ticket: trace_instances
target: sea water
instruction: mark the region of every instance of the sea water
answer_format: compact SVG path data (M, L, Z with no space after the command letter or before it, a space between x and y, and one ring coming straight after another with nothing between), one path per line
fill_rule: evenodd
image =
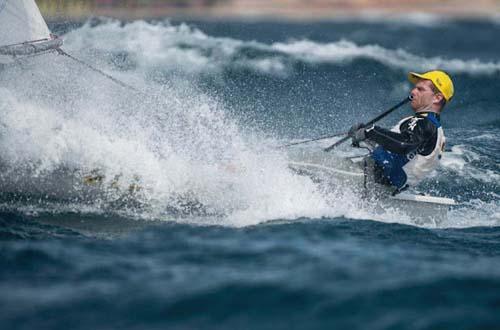
M495 41L500 31L499 22L444 20L438 17L416 16L403 19L384 20L372 18L315 23L267 22L134 21L130 23L98 18L81 24L54 22L50 28L64 37L66 51L140 91L124 88L68 58L51 53L3 67L0 72L0 155L2 168L0 194L0 322L2 329L163 329L167 328L262 329L500 329L500 166L500 96L500 44ZM411 87L405 75L438 68L449 72L455 84L455 96L441 116L448 144L439 169L416 188L431 195L454 198L458 202L441 222L423 224L408 216L403 208L375 212L373 205L361 203L359 194L343 185L323 186L288 169L289 150L284 144L347 130L353 123L367 121L405 98ZM69 172L74 180L98 173L97 192L83 197L63 187ZM407 105L379 123L388 128L412 111ZM334 142L335 138L301 146L318 151ZM341 155L359 154L347 144L335 152Z

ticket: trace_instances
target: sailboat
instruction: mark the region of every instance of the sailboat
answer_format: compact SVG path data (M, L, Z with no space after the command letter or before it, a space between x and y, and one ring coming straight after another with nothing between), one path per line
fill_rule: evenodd
M62 46L64 40L51 33L34 0L0 0L0 63L7 63L12 62L21 57L31 56L57 50Z

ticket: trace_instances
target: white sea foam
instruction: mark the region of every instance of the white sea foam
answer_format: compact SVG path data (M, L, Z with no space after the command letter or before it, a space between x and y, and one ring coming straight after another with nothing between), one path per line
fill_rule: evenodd
M313 63L326 63L339 64L348 63L357 59L367 59L379 62L390 67L405 70L425 70L439 68L454 73L485 74L489 75L500 72L500 62L484 62L477 59L461 59L436 56L432 57L424 57L410 53L401 49L388 49L376 44L360 45L348 40L340 40L336 42L323 43L309 40L297 40L267 44L254 41L245 41L229 38L212 37L197 29L184 24L174 26L167 22L154 24L141 21L124 24L117 21L110 21L94 26L87 24L69 33L65 37L67 50L84 54L90 51L98 51L102 55L119 51L129 53L130 60L147 71L161 70L185 74L217 73L229 67L243 67L261 73L275 75L284 75L293 70L290 60L298 60ZM262 54L257 58L253 58L246 55L244 50L253 50ZM434 19L424 15L422 21Z
M447 219L439 226L444 227L449 227L462 228L484 226L500 226L500 196L497 195L495 199L486 202L479 199L474 199L463 203L459 206L449 211Z
M415 55L401 49L389 49L376 45L358 45L353 42L345 40L329 43L322 43L306 40L301 40L284 43L276 43L271 46L277 50L294 56L308 62L317 63L341 63L350 62L357 59L368 59L377 61L388 66L408 70L414 70L423 71L438 68L454 73L489 74L493 74L500 71L500 62L482 62L476 59L472 60L450 59L439 57L434 57L426 58Z
M370 10L368 11L362 12L358 15L341 17L336 18L336 21L343 22L343 21L350 22L354 22L371 23L392 25L390 27L399 26L409 27L407 26L410 25L420 27L427 27L431 28L438 27L453 21L453 19L439 15L423 12L413 11L415 12L405 12L404 15L398 14L389 14L385 11L378 11Z
M27 181L40 177L57 181L59 168L89 171L96 169L105 176L105 184L111 185L117 175L121 177L118 183L125 191L130 183L138 181L142 189L140 193L148 207L143 210L145 218L170 219L177 217L169 210L193 207L193 203L203 205L203 212L220 215L218 224L240 226L254 224L271 219L293 219L303 217L340 216L339 212L329 205L310 179L295 175L288 170L285 155L265 149L266 141L253 135L248 135L225 113L223 105L200 92L183 81L173 82L176 87L166 88L156 85L147 87L153 94L150 99L130 93L122 93L120 87L110 85L91 72L78 72L78 79L69 84L72 63L61 57L38 58L40 65L27 70L12 68L5 71L0 79L1 86L0 91L0 123L3 127L0 149L3 168L11 172L13 183L21 176L29 174ZM47 70L57 73L47 80ZM99 88L87 88L87 80ZM51 185L47 185L45 192L52 194ZM21 88L28 83L34 88Z
M460 177L477 180L485 183L500 182L500 175L498 171L494 171L490 169L482 169L474 165L473 162L481 162L484 158L476 152L470 150L464 145L456 145L452 147L450 152L445 152L441 161L441 166L446 170L451 172ZM497 167L500 171L500 168L497 163Z
M185 24L174 26L167 23L152 24L142 21L137 21L124 25L118 21L110 20L106 23L95 26L87 24L80 28L71 32L65 36L66 46L70 51L84 52L89 47L93 50L97 50L101 52L112 52L120 51L127 52L138 65L145 69L149 67L155 68L161 66L162 70L174 71L184 74L207 72L218 72L229 62L232 57L245 43L238 40L227 38L214 38L208 36L198 29L192 28Z

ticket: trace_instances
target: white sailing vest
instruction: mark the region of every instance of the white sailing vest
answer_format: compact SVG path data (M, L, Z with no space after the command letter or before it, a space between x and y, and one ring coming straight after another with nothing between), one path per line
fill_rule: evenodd
M437 126L437 137L435 146L433 150L430 154L425 156L417 153L416 151L407 155L409 161L402 167L407 177L407 184L411 186L417 185L420 181L428 176L437 166L443 154L446 140L444 134L444 132L439 122L428 117L427 120L431 120L432 123ZM403 119L395 126L390 130L400 134L400 125L405 121L414 116L410 116ZM415 123L419 120L426 120L423 118L415 118Z

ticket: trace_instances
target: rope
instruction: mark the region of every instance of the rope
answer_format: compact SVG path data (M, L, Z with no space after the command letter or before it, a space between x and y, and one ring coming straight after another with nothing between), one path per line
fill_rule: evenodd
M335 137L342 136L347 134L347 132L340 132L342 133L338 133L331 135L323 136L316 138L311 139L303 141L296 142L288 144L283 145L278 147L279 148L283 148L296 145L303 144L307 143Z
M57 52L61 55L65 56L78 63L103 76L124 88L131 90L144 96L150 97L149 94L134 87L120 80L89 64L84 61L77 58L69 54L60 48L56 48ZM182 105L181 101L177 97L173 97L173 99L178 105Z
M82 65L92 70L93 71L98 73L119 85L123 87L131 90L138 93L145 94L145 93L134 87L123 82L119 80L99 69L69 54L60 48L57 48L58 53L61 55L65 56Z

